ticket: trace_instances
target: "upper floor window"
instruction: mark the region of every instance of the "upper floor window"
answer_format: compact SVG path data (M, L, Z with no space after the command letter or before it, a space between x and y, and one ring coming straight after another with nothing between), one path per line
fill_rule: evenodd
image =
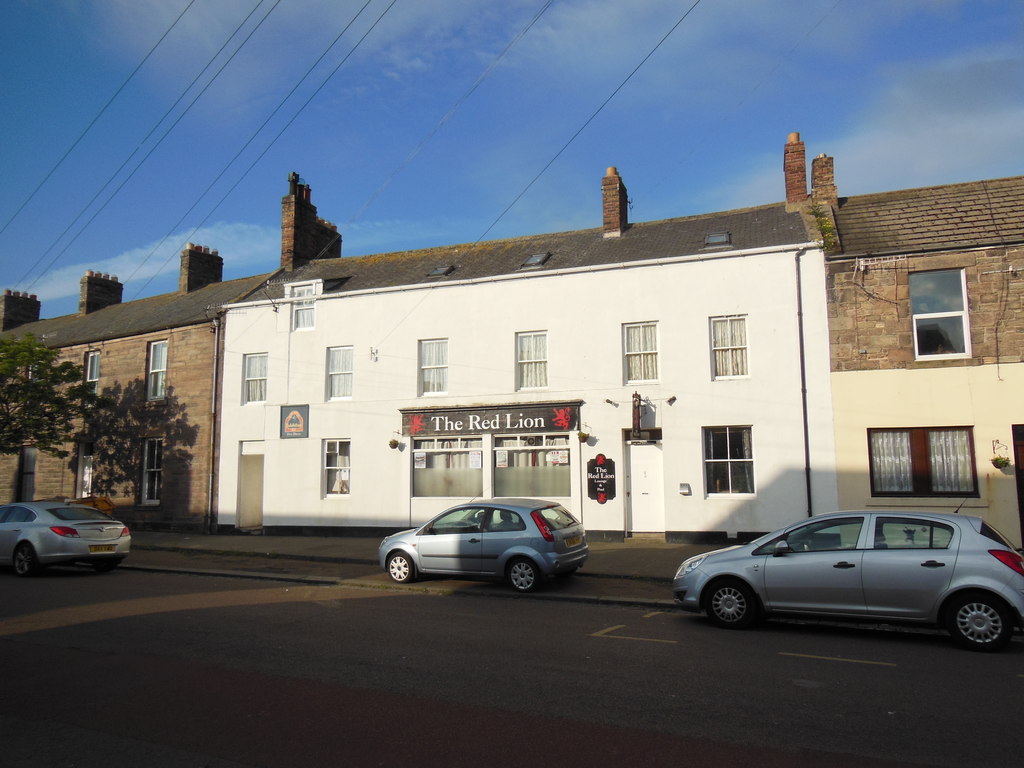
M101 361L100 351L86 351L84 363L84 371L85 383L90 386L93 392L97 392L100 373L100 359Z
M658 380L657 323L650 322L629 324L623 325L626 375L627 383L653 381Z
M965 427L944 427L940 428L868 429L871 490L873 496L977 496L972 429Z
M546 331L520 333L516 334L517 365L516 370L518 389L542 388L547 386L548 382L547 373L547 354Z
M315 306L314 302L315 288L314 283L290 285L287 293L291 298L298 298L302 300L292 302L292 330L313 329L315 324Z
M243 395L243 403L260 402L266 401L267 397L268 353L244 354L243 361L243 374L244 378Z
M908 276L916 358L940 358L963 357L970 355L970 342L965 275L962 269L912 273Z
M148 353L147 374L146 395L148 400L160 400L166 396L166 383L168 342L164 340L150 343Z
M352 394L353 368L353 346L348 346L328 348L327 353L327 385L328 399L335 399L350 398Z
M744 376L748 375L747 353L746 316L724 316L710 318L711 331L713 378L717 379Z
M420 394L445 394L448 389L448 339L435 339L433 340L421 340L419 344Z
M754 493L753 457L752 452L752 428L748 426L724 426L722 427L707 427L703 429L706 490L709 495L719 494Z

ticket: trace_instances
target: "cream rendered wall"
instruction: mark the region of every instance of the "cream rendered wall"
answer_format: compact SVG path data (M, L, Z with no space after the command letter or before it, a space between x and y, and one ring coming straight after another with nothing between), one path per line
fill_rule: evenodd
M1002 443L1001 454L1013 460L1012 424L1024 424L1024 406L1020 394L1024 385L1024 365L1018 363L930 369L845 372L832 374L835 421L839 501L842 509L885 508L954 511L963 504L961 512L981 515L1020 547L1021 535L1013 466L1002 470L992 467L993 441ZM883 427L902 428L933 426L972 426L980 498L918 499L871 498L870 487L867 429Z
M534 273L518 277L319 298L314 330L290 331L290 307L280 302L230 308L226 315L219 524L234 525L238 494L237 458L241 441L265 441L264 525L409 526L463 499L410 499L411 444L403 435L401 450L390 450L388 442L401 428L400 408L486 406L581 399L580 422L592 436L585 445L571 439L572 496L561 500L593 530L624 530L628 489L623 431L631 426L631 397L637 391L651 407L644 426L663 428L665 528L670 531L765 531L806 515L795 251L730 255L566 273ZM815 512L836 508L822 254L814 248L800 257ZM753 425L756 494L708 497L704 492L701 428L728 425ZM711 381L710 316L747 314L750 377ZM624 384L622 324L645 321L659 324L659 381ZM549 385L542 390L514 391L516 332L547 331ZM417 397L417 341L432 338L449 339L448 395ZM352 489L349 497L326 499L321 486L320 455L324 439L351 439ZM325 403L326 347L352 344L356 356L352 400ZM600 452L616 461L617 497L603 506L586 498L583 466ZM243 354L269 352L268 403L241 405ZM280 405L310 404L310 438L278 440ZM488 495L492 442L484 436L484 495ZM679 483L690 483L694 495L680 496Z

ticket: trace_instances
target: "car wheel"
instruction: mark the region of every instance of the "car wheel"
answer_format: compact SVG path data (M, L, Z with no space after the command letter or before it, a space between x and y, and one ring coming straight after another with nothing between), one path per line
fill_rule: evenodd
M13 560L14 569L17 575L22 576L30 576L36 574L41 568L38 558L34 549L29 543L21 543L15 550Z
M733 629L742 629L750 626L756 620L758 608L755 595L749 586L739 580L727 580L714 583L710 587L704 604L708 618L716 626Z
M409 555L404 552L399 551L393 553L388 557L387 564L387 570L391 578L398 583L406 583L414 581L416 577L416 568Z
M541 576L537 567L531 560L524 558L516 558L509 565L507 569L507 579L512 588L519 592L525 593L533 591L539 585Z
M112 560L108 561L92 562L91 567L98 573L104 573L112 571L119 565L120 561L118 560Z
M974 592L957 597L948 607L946 614L946 628L955 641L961 646L971 650L986 652L996 651L1006 646L1012 638L1014 628L1012 614L999 599L981 592Z

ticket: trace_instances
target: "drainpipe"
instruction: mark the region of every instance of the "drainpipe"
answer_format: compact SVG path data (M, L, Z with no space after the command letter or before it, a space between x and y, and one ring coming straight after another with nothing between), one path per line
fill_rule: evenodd
M212 534L216 532L215 498L214 497L218 455L217 448L219 418L218 399L218 389L220 382L219 374L221 351L221 340L222 320L220 314L212 319L214 338L214 354L212 380L210 441L209 450L208 494L206 518L203 525L207 533Z
M804 321L802 295L802 285L801 262L802 256L806 253L806 249L800 249L795 256L795 269L798 329L799 364L800 375L804 462L805 492L808 518L813 515L811 463L810 452L809 421Z

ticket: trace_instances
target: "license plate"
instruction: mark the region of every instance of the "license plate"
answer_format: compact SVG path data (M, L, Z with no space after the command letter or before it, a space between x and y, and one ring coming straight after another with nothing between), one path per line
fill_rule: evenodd
M581 536L573 536L565 539L565 544L567 548L575 547L580 544L581 540Z
M116 545L89 545L89 553L111 553L116 551Z

